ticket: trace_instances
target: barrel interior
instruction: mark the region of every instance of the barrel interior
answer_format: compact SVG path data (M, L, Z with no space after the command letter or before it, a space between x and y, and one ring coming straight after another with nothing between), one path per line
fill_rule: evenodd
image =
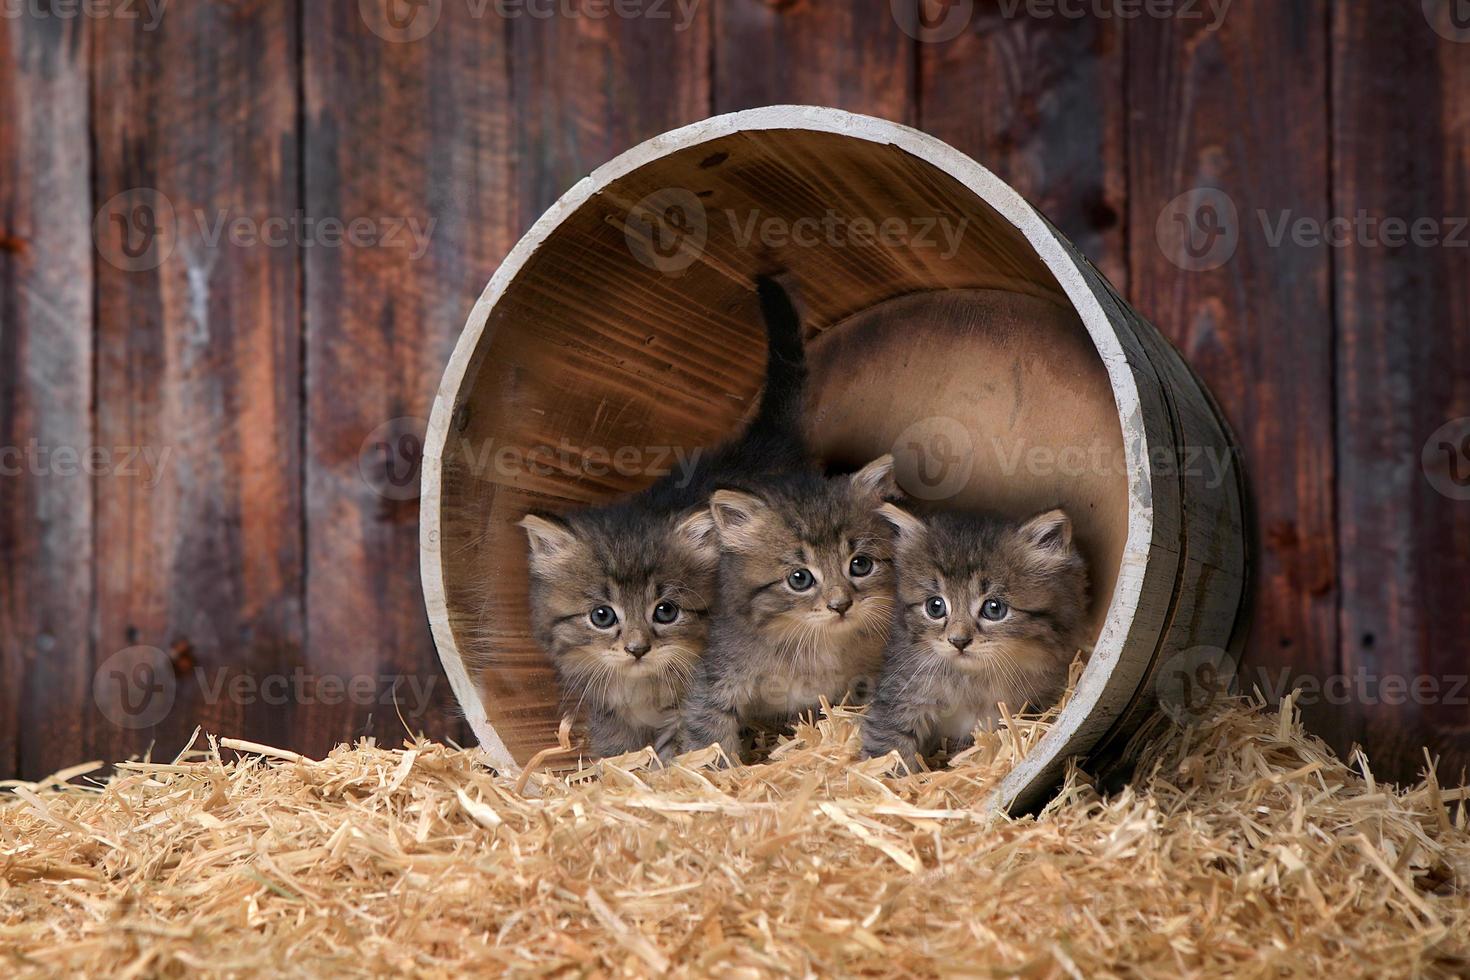
M524 543L515 522L530 508L571 509L638 489L688 458L689 452L735 434L758 396L765 350L751 282L757 273L788 271L809 330L809 436L825 460L851 467L892 450L904 488L915 496L1022 515L1060 504L1071 512L1093 572L1095 620L1100 624L1113 594L1128 528L1128 485L1121 427L1107 372L1080 319L1046 266L1016 229L962 183L895 146L807 130L742 131L675 151L610 182L555 227L493 305L457 397L442 457L440 552L449 625L461 655L478 677L487 717L512 754L522 761L554 740L559 715L554 674L528 632Z

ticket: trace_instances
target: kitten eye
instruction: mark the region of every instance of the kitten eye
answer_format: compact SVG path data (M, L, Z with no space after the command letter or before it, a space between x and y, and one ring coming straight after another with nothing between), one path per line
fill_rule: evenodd
M873 561L870 557L860 554L855 556L851 559L849 568L850 574L854 577L864 577L868 575L873 571L874 565Z
M680 609L677 605L669 601L661 601L655 607L652 616L653 622L661 624L668 624L674 622L678 617Z
M1004 620L1009 613L1010 608L1006 602L997 598L992 598L985 601L981 608L981 615L985 620L996 621Z
M594 627L605 630L617 624L618 620L617 614L610 606L601 605L594 608L589 615L589 620Z
M925 604L925 610L927 615L932 619L937 620L941 620L945 618L947 614L947 604L943 598L936 596L928 599Z
M814 577L810 570L803 568L791 572L787 577L786 581L789 587L795 591L802 592L809 590L814 584Z

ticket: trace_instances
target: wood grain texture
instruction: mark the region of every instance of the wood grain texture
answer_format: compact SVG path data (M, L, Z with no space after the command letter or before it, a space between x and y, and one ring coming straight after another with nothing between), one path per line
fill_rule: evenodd
M1326 251L1272 243L1259 214L1325 219L1329 208L1326 4L1317 0L1285 0L1276 4L1235 4L1215 30L1204 20L1142 17L1127 28L1130 299L1179 349L1216 395L1242 444L1253 493L1257 535L1253 550L1254 632L1248 655L1252 682L1263 673L1326 677L1337 671L1337 554L1334 489L1332 328L1330 322L1330 258ZM1160 231L1161 216L1178 197L1201 187L1222 190L1239 214L1204 211L1194 199L1180 211L1201 233L1198 264ZM1208 252L1210 215L1218 213L1236 236L1234 251ZM1307 716L1319 730L1332 733L1337 719L1318 704Z
M93 750L112 760L153 745L156 757L178 751L195 727L279 738L281 711L248 688L299 664L302 649L299 455L299 266L295 242L272 231L297 210L296 20L293 3L241 5L193 4L171 8L153 32L123 18L94 21L95 196L104 209L97 287L97 443L152 449L158 464L138 477L100 477L96 480L98 581L97 658L140 646L155 650L142 682L173 704L154 725L148 709L119 724L117 709L145 692L109 691L110 708L88 734Z
M0 19L0 778L15 772L41 774L80 761L93 751L81 721L91 714L92 484L75 459L92 447L92 205L86 162L89 147L87 20L25 17Z
M629 5L643 16L588 15L607 6L580 0L571 7L578 16L544 17L519 16L508 19L513 55L515 193L517 232L529 227L564 191L600 165L634 144L709 115L711 96L709 57L714 3Z
M1128 295L1126 248L1123 220L1127 205L1126 140L1127 122L1124 107L1124 29L1116 19L1025 16L1024 10L1007 15L1003 5L977 4L964 29L951 39L927 41L916 46L920 72L918 126L975 158L1013 186L1067 236L1124 295Z
M713 50L715 112L725 112L771 104L804 104L828 106L912 124L917 116L914 83L915 39L904 33L885 2L832 3L809 0L724 0L716 5Z
M308 214L391 231L370 243L311 249L306 255L305 474L308 656L311 673L322 678L359 678L372 697L301 707L290 721L294 742L315 753L361 733L397 744L408 730L459 739L461 722L433 652L418 582L418 453L435 385L467 311L515 235L510 134L513 121L506 25L491 5L451 3L418 6L385 0L380 4L307 4L304 9L305 197Z
M513 107L514 219L517 233L527 228L568 188L624 149L708 114L710 102L709 48L713 4L636 6L643 16L588 16L598 5L574 4L575 16L510 18L506 21L513 49L511 89L519 95ZM626 332L628 324L611 322L608 311L581 297L566 297L569 306L550 319L534 314L540 333L570 327L565 344L549 347L543 360L530 363L507 361L494 368L515 391L524 373L553 378L567 361L588 371L556 396L555 415L596 419L595 437L610 452L647 446L648 438L633 438L626 427L638 419L632 390L600 392L593 378L604 377L608 365L575 356L582 332ZM472 631L496 649L494 668L481 673L489 700L523 699L540 706L555 704L559 696L544 653L531 640L526 629L524 588L483 590ZM538 468L528 468L512 466L503 481L479 472L476 501L485 521L480 535L455 545L482 557L482 573L524 583L524 537L512 524L533 505L512 485ZM531 406L517 398L523 442L502 432L488 441L466 440L477 458L506 446L555 451L559 442L542 423L545 406ZM545 744L545 711L516 714L529 726L526 738ZM553 280L575 273L563 270L548 282L550 292L560 292ZM466 422L480 431L488 412ZM600 229L615 241L622 234L610 225ZM631 342L644 347L642 332Z
M1470 469L1462 439L1470 434L1470 421L1453 428L1448 450L1426 443L1447 423L1470 416L1470 233L1465 226L1470 205L1470 49L1430 30L1419 0L1393 0L1365 10L1350 4L1333 7L1333 212L1359 222L1361 240L1335 252L1338 389L1337 433L1341 587L1340 622L1342 660L1354 694L1342 708L1345 732L1368 747L1377 772L1406 780L1423 767L1422 745L1443 756L1440 776L1455 781L1470 763L1470 659L1465 654L1470 620L1464 585L1470 573L1470 501L1439 493L1429 477L1456 492ZM1384 222L1397 218L1410 229L1420 221L1434 237L1404 241Z

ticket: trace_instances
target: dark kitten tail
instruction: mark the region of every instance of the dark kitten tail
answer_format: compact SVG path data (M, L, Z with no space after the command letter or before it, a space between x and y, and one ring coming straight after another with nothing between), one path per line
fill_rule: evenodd
M751 425L752 434L783 436L799 440L801 429L800 421L804 388L807 373L802 339L800 318L785 288L771 276L760 276L756 281L761 311L767 334L768 346L765 386L757 414Z

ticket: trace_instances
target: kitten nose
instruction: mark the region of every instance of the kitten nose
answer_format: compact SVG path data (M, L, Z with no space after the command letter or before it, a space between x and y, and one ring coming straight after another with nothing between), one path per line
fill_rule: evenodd
M973 637L967 635L965 636L952 636L948 637L949 642L957 649L962 651L973 642Z
M838 594L828 598L826 605L829 609L840 614L844 614L853 605L851 597L845 594Z
M636 659L639 659L649 651L651 647L650 640L640 637L636 637L627 641L625 645L625 651L630 654Z

